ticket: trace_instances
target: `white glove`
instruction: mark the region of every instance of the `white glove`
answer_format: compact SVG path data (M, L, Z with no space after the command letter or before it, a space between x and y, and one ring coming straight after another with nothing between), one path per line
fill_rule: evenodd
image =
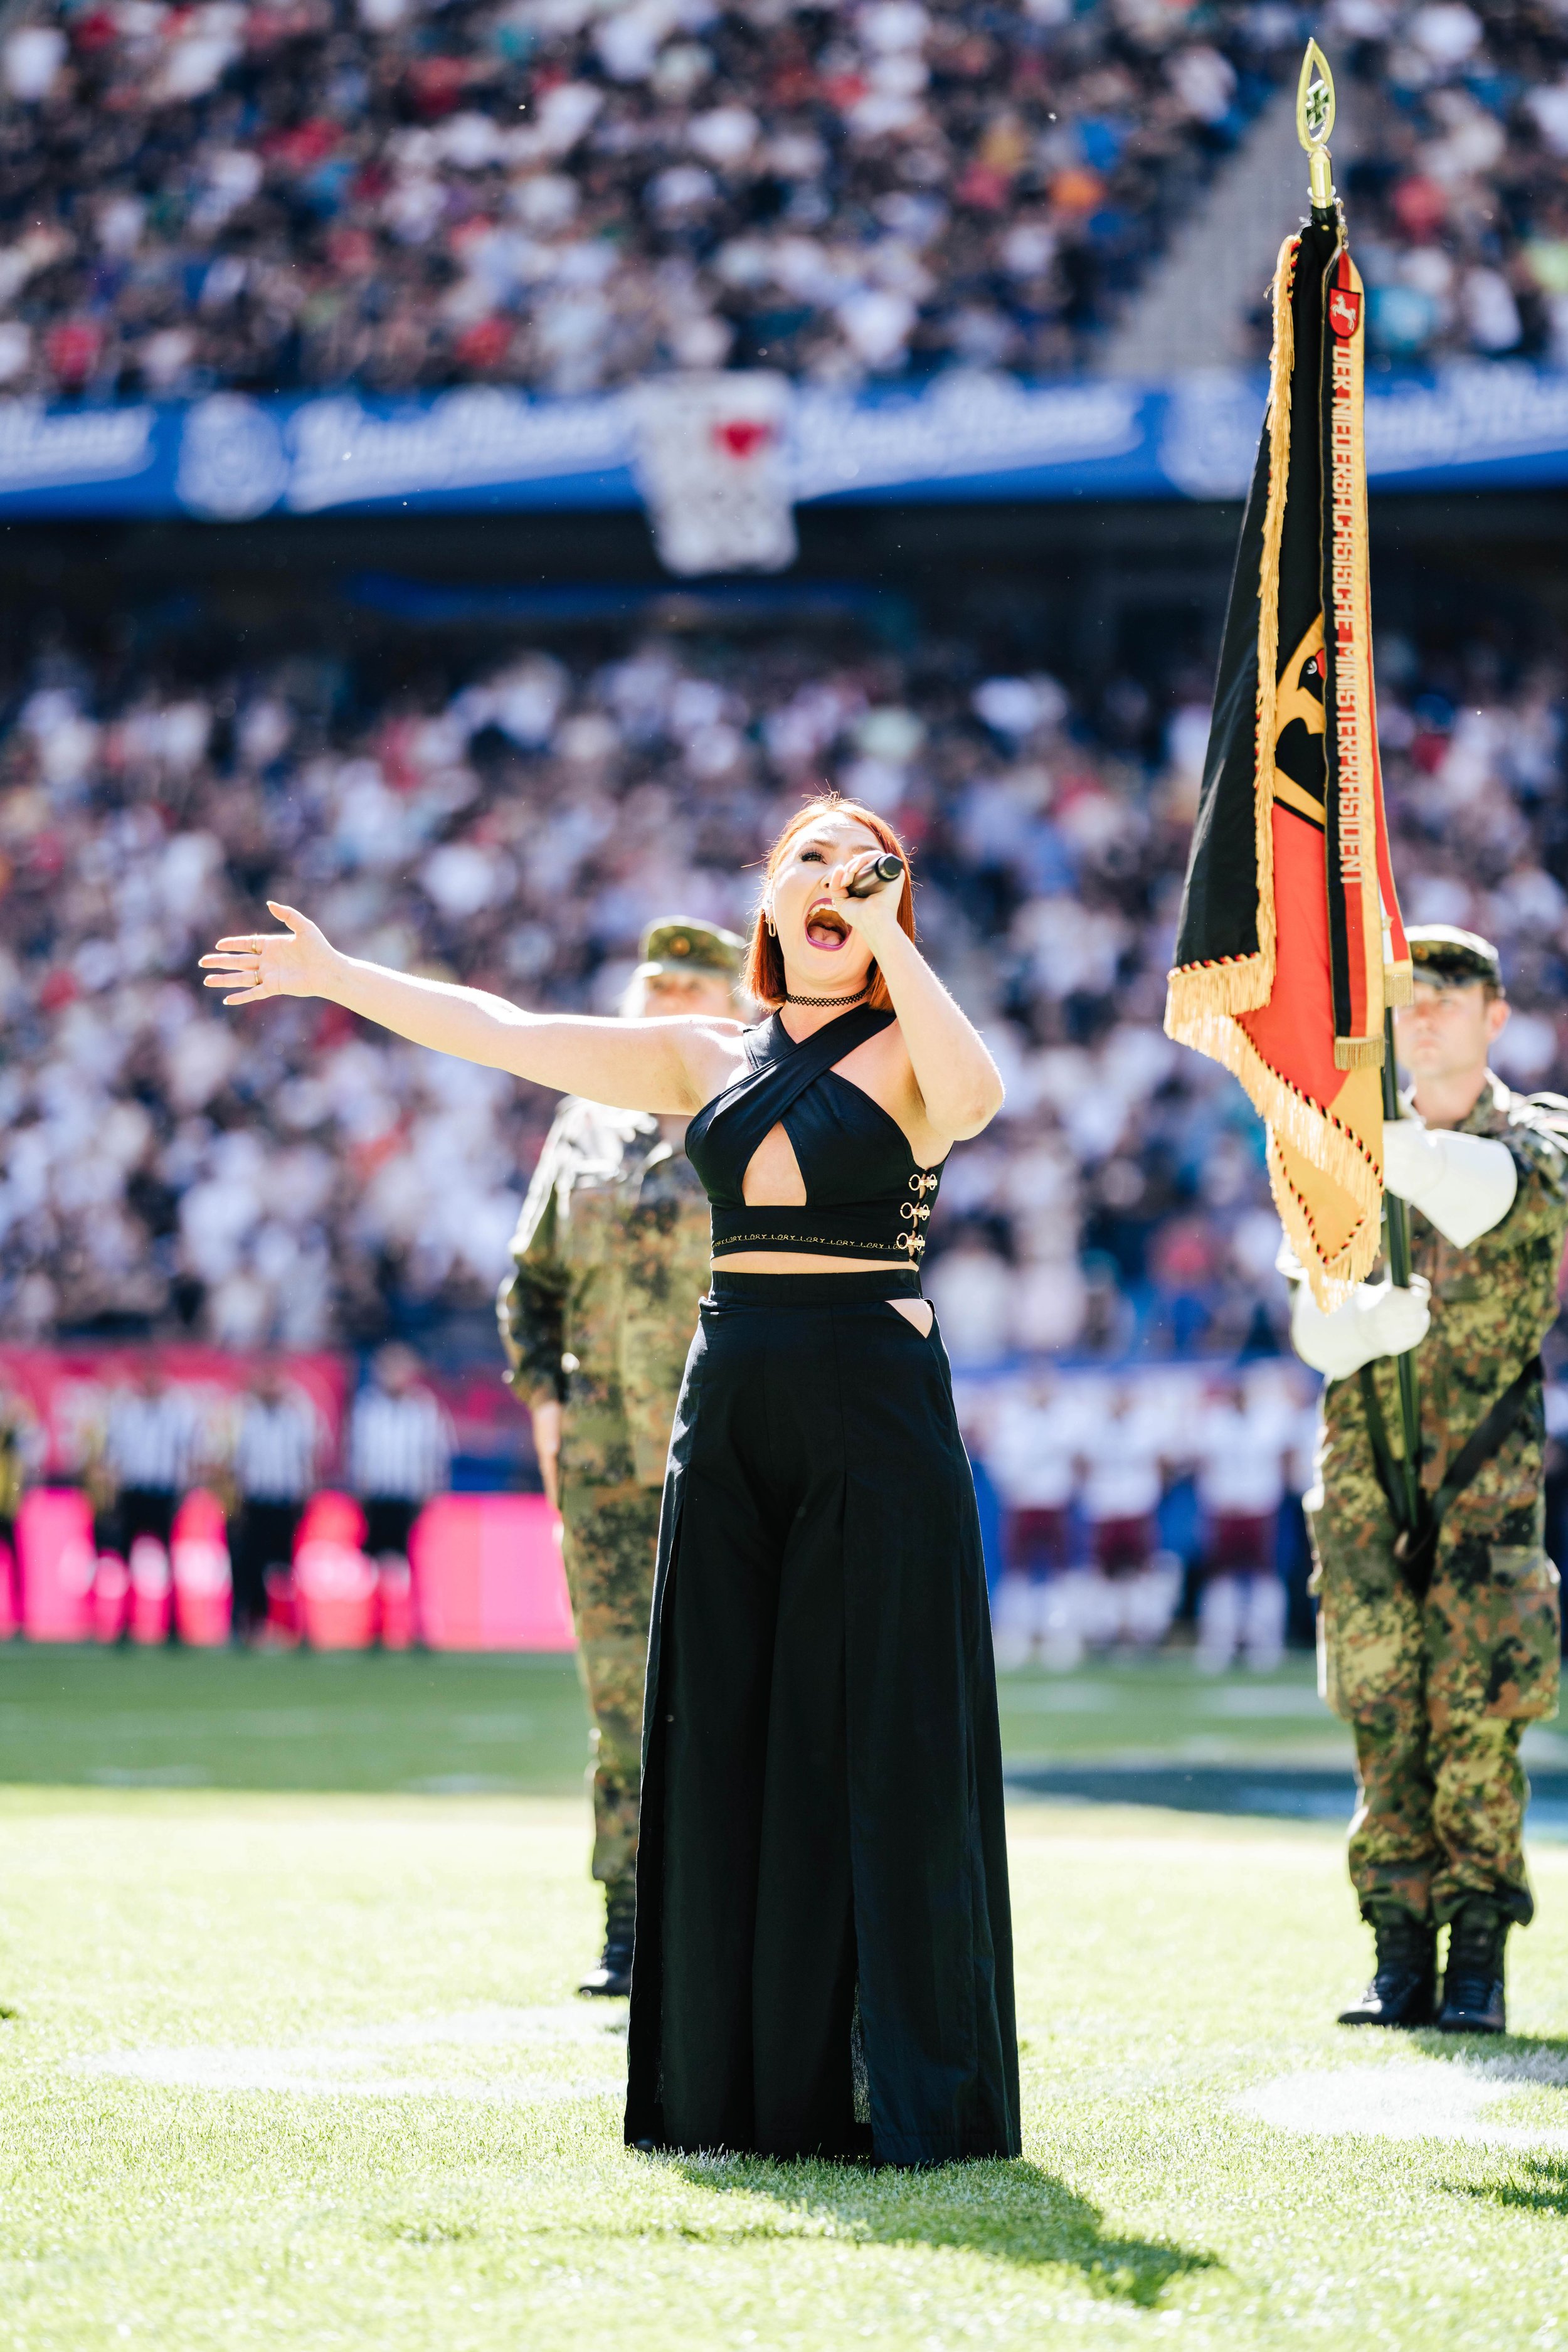
M1330 1315L1318 1307L1306 1283L1298 1285L1292 1307L1291 1335L1294 1347L1304 1362L1331 1380L1342 1380L1375 1358L1405 1354L1423 1340L1430 1325L1430 1285L1424 1276L1414 1276L1409 1289L1395 1288L1389 1281L1359 1285L1344 1304Z
M1386 1189L1413 1204L1452 1244L1464 1249L1501 1222L1517 1192L1518 1171L1511 1154L1501 1141L1447 1129L1429 1129L1417 1117L1406 1117L1383 1124Z

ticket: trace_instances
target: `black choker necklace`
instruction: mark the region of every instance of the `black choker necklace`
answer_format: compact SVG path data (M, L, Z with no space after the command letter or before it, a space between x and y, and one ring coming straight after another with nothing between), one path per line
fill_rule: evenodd
M851 995L822 996L805 996L785 992L784 1002L791 1004L819 1008L828 1008L850 1005L858 1003L868 992L868 982Z

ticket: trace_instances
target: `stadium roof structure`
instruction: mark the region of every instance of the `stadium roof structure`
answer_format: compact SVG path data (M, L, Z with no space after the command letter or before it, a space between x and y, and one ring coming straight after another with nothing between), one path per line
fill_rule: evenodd
M629 509L642 505L636 391L560 400L479 384L416 398L375 399L343 390L314 396L263 397L224 392L186 403L58 405L0 399L0 517L195 517L219 521L325 512ZM921 387L856 395L797 385L788 389L784 459L794 503L1238 499L1247 489L1266 390L1262 372L1215 369L1153 384L1103 377L1036 383L986 372L948 371ZM1478 361L1430 372L1369 375L1365 415L1369 475L1374 488L1443 491L1544 487L1568 482L1568 373Z

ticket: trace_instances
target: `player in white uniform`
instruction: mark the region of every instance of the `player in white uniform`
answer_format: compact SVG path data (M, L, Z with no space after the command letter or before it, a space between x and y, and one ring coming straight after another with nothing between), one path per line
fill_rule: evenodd
M1181 1453L1177 1402L1172 1395L1129 1381L1119 1386L1108 1411L1096 1416L1079 1439L1083 1473L1081 1504L1089 1529L1092 1566L1079 1602L1084 1638L1090 1643L1123 1641L1142 1649L1157 1647L1170 1629L1180 1596L1181 1563L1161 1546L1157 1517L1168 1462Z
M1068 1667L1082 1658L1083 1637L1071 1610L1063 1607L1071 1591L1073 1499L1081 1445L1088 1427L1105 1402L1098 1381L1062 1381L1047 1376L1004 1391L994 1406L984 1455L1005 1508L1007 1571L996 1598L994 1626L998 1663L1005 1667L1026 1664L1038 1643L1045 1664Z
M1207 1672L1225 1672L1240 1652L1249 1667L1267 1672L1279 1664L1283 1653L1286 1598L1278 1566L1278 1521L1286 1489L1286 1453L1294 1434L1293 1423L1259 1398L1249 1402L1237 1382L1228 1382L1210 1396L1198 1419L1192 1445L1205 1535L1204 1581L1199 1603L1197 1664Z

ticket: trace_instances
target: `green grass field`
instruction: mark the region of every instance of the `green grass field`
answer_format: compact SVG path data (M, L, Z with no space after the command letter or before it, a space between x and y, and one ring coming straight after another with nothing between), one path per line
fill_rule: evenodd
M1503 2347L1568 2340L1568 1844L1543 1838L1533 1853L1542 1916L1514 1946L1511 2038L1502 2046L1347 2036L1329 2021L1364 1968L1334 1825L1196 1810L1019 1800L1011 1813L1026 2126L1026 2160L900 2177L832 2167L639 2159L618 2145L624 2014L570 1993L597 1927L578 1782L583 1723L569 1662L121 1656L8 1651L0 1672L0 2344L23 2347L375 2347L375 2352L755 2347L1100 2346ZM1008 1753L1021 1774L1151 1772L1155 1760L1263 1788L1343 1769L1343 1734L1311 1710L1306 1671L1210 1687L1173 1660L1068 1678L1009 1676L1003 1692ZM1547 1771L1566 1751L1550 1732L1535 1747Z

